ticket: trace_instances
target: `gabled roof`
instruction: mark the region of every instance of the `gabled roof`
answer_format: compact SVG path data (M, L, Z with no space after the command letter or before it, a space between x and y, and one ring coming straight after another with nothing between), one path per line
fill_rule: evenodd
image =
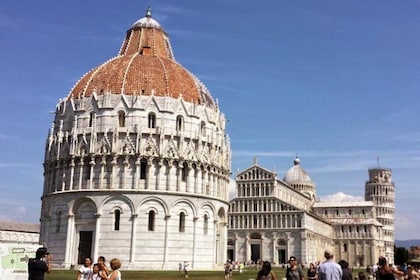
M277 175L274 171L269 170L258 165L257 161L254 158L254 162L252 166L245 170L237 174L235 179L236 181L241 180L259 180L276 179Z
M39 233L40 231L40 225L38 224L27 223L12 221L0 221L0 230L7 231L23 232L32 233Z

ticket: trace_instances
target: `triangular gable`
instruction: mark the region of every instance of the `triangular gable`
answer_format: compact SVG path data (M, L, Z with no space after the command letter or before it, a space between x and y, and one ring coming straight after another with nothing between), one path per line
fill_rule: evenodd
M156 99L155 96L151 95L146 99L146 101L144 105L144 109L147 111L152 111L157 112L162 111L162 108L160 108L159 104Z
M237 174L236 179L237 180L264 180L275 179L277 175L275 172L269 170L259 166L259 165L255 164L254 165L243 171Z
M179 157L178 149L177 149L175 144L172 138L166 143L166 144L163 151L163 157L166 158L170 159L174 159Z
M190 142L188 142L185 146L184 150L183 151L183 158L186 160L193 161L197 161L197 154L195 152L195 148L194 148L192 143Z

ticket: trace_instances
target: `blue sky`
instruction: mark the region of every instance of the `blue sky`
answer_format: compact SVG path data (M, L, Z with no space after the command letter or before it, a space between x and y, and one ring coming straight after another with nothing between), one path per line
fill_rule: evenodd
M43 176L44 146L57 100L65 97L79 78L90 69L117 55L126 31L135 21L144 16L147 6L151 5L153 16L169 34L176 59L199 78L209 89L229 121L226 127L231 138L233 175L251 165L255 156L261 166L276 170L280 180L291 166L295 155L299 155L302 164L317 185L318 196L323 197L340 192L362 198L369 168L379 166L391 168L396 189L396 239L420 239L418 217L420 161L420 1L250 1L246 0L212 1L79 1L38 1L8 0L0 2L0 192L0 218L32 222L39 221Z

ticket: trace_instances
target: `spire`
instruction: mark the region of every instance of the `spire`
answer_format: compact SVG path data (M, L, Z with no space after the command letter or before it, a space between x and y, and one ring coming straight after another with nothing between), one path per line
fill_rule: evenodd
M146 13L146 17L151 18L152 16L151 10L150 6L149 6Z

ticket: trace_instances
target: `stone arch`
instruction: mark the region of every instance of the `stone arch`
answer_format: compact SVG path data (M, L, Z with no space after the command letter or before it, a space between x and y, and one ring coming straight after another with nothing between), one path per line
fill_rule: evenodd
M95 202L89 198L83 197L84 198L79 198L73 201L71 208L70 210L69 208L69 213L73 214L75 219L75 222L78 223L89 222L87 223L94 222L95 220L95 216L97 212L97 206Z
M102 201L98 208L98 214L105 214L107 213L102 213L105 206L107 204L112 201L117 200L124 202L129 206L129 210L131 214L135 213L135 208L132 201L127 197L122 195L118 195L120 196L109 196Z
M218 218L218 222L221 223L226 223L227 221L227 213L226 215L227 211L224 209L226 208L220 207L218 211L218 215L217 213Z
M165 218L168 214L169 216L169 210L167 205L165 201L160 198L155 196L151 196L144 199L139 203L135 212L136 213L140 215L144 214L143 213L142 209L144 208L143 206L147 205L151 205L150 203L151 201L153 206L153 204L157 204L160 207L154 206L155 209L160 212L158 208L162 207L161 208L163 209L163 215Z
M172 210L176 208L176 206L181 205L184 203L189 206L187 208L191 209L191 213L193 217L196 217L197 215L197 210L194 204L190 201L184 198L180 198L173 202L170 208ZM183 208L185 208L184 206Z

